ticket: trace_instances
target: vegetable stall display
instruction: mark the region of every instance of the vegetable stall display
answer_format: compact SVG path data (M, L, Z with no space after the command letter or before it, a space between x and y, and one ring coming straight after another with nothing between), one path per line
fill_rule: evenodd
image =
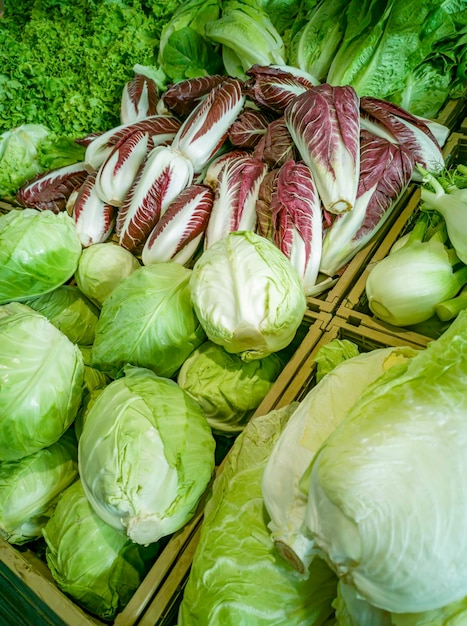
M179 617L185 624L224 622L235 603L237 624L250 612L269 623L350 624L355 605L386 623L395 605L373 592L373 569L364 570L370 586L337 583L341 563L326 546L326 506L315 515L324 530L313 525L310 515L315 485L319 506L321 484L305 485L319 449L304 424L306 402L289 419L307 430L300 444L275 448L289 431L286 414L250 419L280 373L299 335L309 296L322 293L360 249L388 222L407 188L445 170L442 148L450 129L432 120L447 96L459 97L463 81L465 13L455 2L427 3L412 22L407 22L407 1L372 2L365 21L354 1L336 17L328 0L286 3L224 0L154 3L141 0L45 2L32 0L8 9L1 25L0 124L0 335L0 431L0 535L15 545L42 538L45 558L57 586L90 613L110 622L131 598L170 536L190 521L213 476L223 437L234 446L207 508L201 555L194 567ZM331 427L343 428L351 403L380 373L380 365L364 375L354 359L358 383L338 380L347 397ZM229 577L226 555L237 569L249 561L251 589L246 595ZM442 602L463 602L460 593L442 595L442 584L436 600L405 605L403 610L438 610ZM418 357L402 349L394 351L390 380ZM331 406L338 367L319 384ZM455 271L442 299L455 295L464 281ZM410 87L430 87L438 79L437 97L424 99ZM289 464L278 482L272 467L283 452ZM394 44L403 33L409 43L394 60ZM333 436L326 425L317 437L324 449ZM242 502L242 530L229 517ZM41 494L34 509L26 505L32 492ZM272 583L268 593L260 588L263 572ZM10 505L16 484L25 497ZM287 498L273 490L278 484L287 486ZM391 57L394 71L381 73ZM462 246L451 225L452 244ZM59 456L66 447L70 462ZM225 590L237 600L222 599Z

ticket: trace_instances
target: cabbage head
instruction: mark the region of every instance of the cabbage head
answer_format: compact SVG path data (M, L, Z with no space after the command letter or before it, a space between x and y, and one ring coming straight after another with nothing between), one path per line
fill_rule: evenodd
M222 346L229 352L239 354L243 360L262 358L289 345L293 339L306 310L306 299L300 278L287 257L270 241L250 231L237 231L231 233L205 250L193 267L190 284L195 311L209 339Z
M308 578L300 577L290 564L279 555L270 539L261 491L261 479L268 457L295 405L291 405L251 420L235 441L227 457L222 470L215 479L210 497L206 504L201 532L178 617L178 626L322 626L333 614L332 603L336 594L337 578L321 557L312 562Z
M467 507L467 312L463 310L445 333L402 365L389 370L368 387L324 443L312 462L308 487L306 523L310 535L348 585L352 585L359 595L378 608L397 613L414 613L438 609L467 596L467 535L465 531Z
M189 282L192 271L174 262L169 262L142 266L120 282L104 302L96 328L96 335L92 352L92 365L114 378L120 376L125 365L130 364L150 369L160 376L172 377L192 351L207 338L195 314L190 298Z
M99 310L75 285L62 285L50 292L25 301L28 306L41 313L55 326L65 334L72 342L82 345L91 345L95 337L95 328L99 315Z
M12 544L22 544L42 537L42 530L52 513L59 495L67 487L78 477L78 463L77 442L72 431L67 431L57 442L32 454L15 461L5 461L0 464L0 536Z
M221 346L208 341L197 348L184 362L177 377L177 382L201 407L214 432L225 434L236 434L242 430L256 409L267 394L283 367L282 359L275 353L263 358L245 362L238 355L229 353Z
M210 428L198 404L193 400L172 380L158 376L148 369L129 366L125 370L125 376L112 382L99 393L87 412L79 442L79 469L84 489L93 508L103 521L124 532L134 541L143 545L155 542L181 528L193 515L199 499L209 483L214 467L215 442Z
M43 211L32 209L14 209L0 216L0 305L12 301L20 301L49 292L68 281L74 275L82 250L73 219L65 211L56 214L49 210Z
M98 243L83 249L75 275L75 279L78 286L87 297L98 306L101 307L104 301L119 282L140 267L140 263L130 251L111 241Z
M105 620L112 620L126 605L141 583L157 555L158 544L145 548L130 541L125 534L107 524L92 510L79 479L61 493L53 514L43 529L43 534L46 544L46 560L53 577L59 588L76 602L90 612Z
M82 355L78 347L48 321L46 317L21 303L13 302L0 307L0 461L19 459L56 442L73 422L81 402L83 390L84 364Z

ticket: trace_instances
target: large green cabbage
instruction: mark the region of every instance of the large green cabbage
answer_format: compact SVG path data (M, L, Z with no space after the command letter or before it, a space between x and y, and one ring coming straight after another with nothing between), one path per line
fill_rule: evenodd
M467 596L467 535L464 528L467 512L467 311L463 311L443 335L403 365L389 371L367 389L326 441L312 462L309 485L306 523L311 536L346 582L356 588L358 594L377 607L396 613L411 613L434 610Z
M214 481L212 494L206 505L199 543L195 555L179 613L178 626L317 626L325 623L333 613L331 604L336 594L337 579L325 562L319 558L313 561L308 579L302 577L278 554L270 537L261 492L261 479L267 459L291 412L296 404L251 420L233 445L222 471Z
M20 301L49 292L68 281L76 270L82 249L73 220L65 211L56 214L51 211L40 211L33 209L14 209L0 216L0 305L14 300Z
M83 490L81 481L78 480L60 495L56 508L43 530L43 534L46 544L46 559L53 577L59 588L87 610L105 620L112 620L126 605L142 581L157 554L158 544L145 548L130 541L125 534L108 525L94 512Z
M193 304L197 315L210 340L222 346L229 352L239 354L243 360L262 358L290 345L306 311L306 299L299 276L288 259L273 243L251 231L237 231L231 233L205 250L194 266L190 280Z
M192 271L174 262L167 262L140 267L120 282L104 301L96 328L96 336L92 352L92 365L115 378L121 375L124 365L130 364L151 369L160 376L172 377L192 351L205 340L206 336L196 316L191 303L189 283Z
M77 443L72 431L68 431L57 442L32 454L15 461L5 461L0 464L0 535L10 543L22 544L41 537L43 528L53 512L59 494L78 477Z
M87 412L79 442L79 470L85 491L96 513L107 523L120 530L124 530L134 542L148 544L176 531L192 517L199 499L209 483L214 467L214 438L200 407L172 380L155 375L151 370L129 366L125 371L125 376L110 383L95 399Z
M0 307L0 461L19 459L56 442L73 422L81 402L83 390L84 364L82 355L78 347L48 321L46 317L21 303L14 302Z

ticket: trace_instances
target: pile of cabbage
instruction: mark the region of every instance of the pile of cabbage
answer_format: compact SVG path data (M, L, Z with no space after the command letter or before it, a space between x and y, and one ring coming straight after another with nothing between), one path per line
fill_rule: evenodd
M465 536L467 456L466 398L467 354L467 312L462 312L441 337L418 351L408 346L378 348L360 354L334 342L322 347L318 364L325 370L301 401L252 420L235 442L224 469L214 482L197 548L179 612L178 626L241 624L373 626L451 626L464 624L467 618L467 541Z
M0 536L14 545L45 542L45 559L59 588L92 614L111 621L124 607L170 537L190 520L211 480L219 451L219 438L238 435L281 371L304 314L307 302L299 279L289 261L271 243L249 231L232 233L199 259L191 270L176 261L144 265L130 252L111 240L83 248L72 217L65 211L13 208L0 216L0 505Z

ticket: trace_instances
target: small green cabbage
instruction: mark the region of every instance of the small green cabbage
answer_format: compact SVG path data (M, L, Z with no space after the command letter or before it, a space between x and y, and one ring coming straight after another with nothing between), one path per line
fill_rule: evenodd
M97 397L87 412L79 442L79 471L87 497L95 511L104 521L120 531L125 531L132 540L143 545L155 542L181 528L193 515L199 499L209 483L214 467L215 442L210 428L198 404L193 400L172 380L158 376L148 369L127 366L125 376L110 383Z
M62 285L52 291L23 302L45 316L51 323L65 334L72 342L83 345L91 345L95 337L95 328L99 315L99 310L75 285Z
M81 291L93 302L101 308L104 301L119 282L140 267L140 263L132 253L121 246L110 241L95 244L84 249L80 258L75 275L76 282Z
M239 231L231 233L205 250L193 267L190 285L195 312L209 339L215 343L221 345L229 352L237 354L244 360L259 359L284 348L291 343L306 311L306 300L300 278L287 257L270 241L251 231Z
M59 494L77 478L78 474L77 442L72 431L67 431L57 442L19 460L0 462L0 536L14 544L22 544L41 537L43 527L51 516Z
M78 347L48 321L46 317L21 303L14 302L0 307L0 335L2 339L0 346L0 461L15 460L33 453L56 442L73 422L81 402L83 390L84 364L82 355Z
M126 364L130 364L151 369L160 376L172 377L192 351L207 338L195 314L190 299L189 281L192 271L174 262L166 262L140 267L119 283L104 303L96 327L96 336L92 351L92 365L114 378L118 378Z
M13 199L19 187L44 170L39 161L38 149L40 144L49 134L49 129L42 124L25 124L7 131L0 135L0 197L7 199Z
M68 281L76 270L82 249L73 220L65 211L56 214L51 211L40 211L33 209L14 209L0 216L0 305L12 301L20 301L49 292Z
M275 353L264 358L246 362L236 355L229 353L221 346L208 341L197 348L184 362L177 377L178 384L201 406L208 422L216 433L233 434L240 432L271 388L283 366L281 358Z
M61 494L53 514L43 529L43 534L46 544L46 560L57 586L85 609L105 620L112 620L126 605L141 583L157 555L158 544L145 548L130 541L125 534L106 524L93 510L83 490L81 481L78 480Z

